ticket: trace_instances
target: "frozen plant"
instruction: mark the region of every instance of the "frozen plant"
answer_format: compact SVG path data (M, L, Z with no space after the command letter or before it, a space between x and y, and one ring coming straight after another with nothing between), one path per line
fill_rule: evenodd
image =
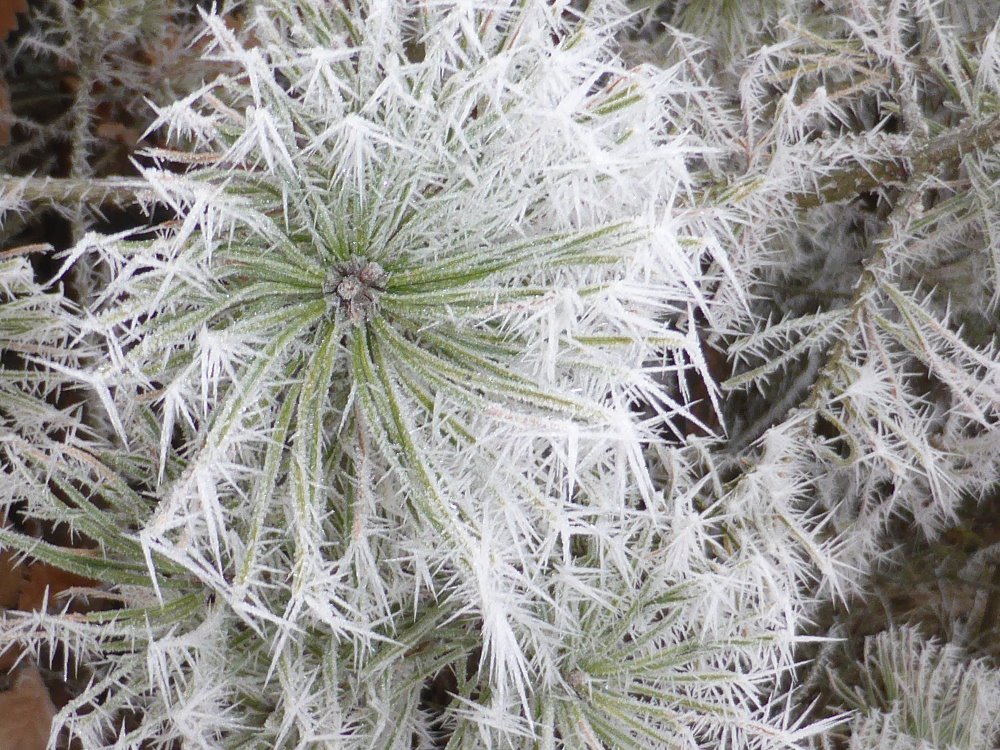
M188 94L215 72L200 60L200 51L191 41L202 26L194 4L172 0L99 0L83 3L66 0L42 0L30 3L15 3L5 12L19 11L17 29L0 41L0 244L7 248L45 241L60 250L76 242L90 227L115 225L133 201L138 182L122 175L134 177L133 157L137 144L151 145L158 142L157 132L144 133L154 116L150 100L172 100ZM71 300L87 302L90 289L104 285L98 269L80 263L65 280ZM219 6L232 24L239 24L238 3L220 2Z
M732 90L702 41L667 31L678 66L628 65L616 50L628 14L621 3L267 0L240 30L208 13L202 49L225 74L157 112L172 147L147 150L143 190L174 219L114 235L88 234L64 261L109 282L87 295L75 342L101 343L101 356L53 370L87 384L105 414L106 426L56 466L40 448L23 450L15 504L31 495L39 516L68 523L88 549L71 551L5 529L3 545L97 579L120 608L78 616L43 613L18 617L0 643L60 646L93 677L56 720L87 747L218 746L389 748L770 748L803 746L838 720L807 716L795 691L797 650L822 598L860 591L867 566L884 558L886 519L900 515L935 535L967 496L991 486L1000 454L994 432L1000 380L989 312L977 340L952 321L995 306L997 217L997 26L968 43L932 2L837 3L838 14L803 14L771 29L775 42L740 59ZM955 267L978 272L964 302L948 300L962 286Z
M63 296L61 288L47 288L36 281L36 274L29 260L30 254L52 250L43 246L24 246L0 252L0 343L3 347L0 365L0 427L3 437L0 449L5 454L4 465L16 460L17 449L12 446L19 440L38 442L58 430L64 443L76 441L78 421L65 387L69 379L52 371L52 366L65 373L84 356L83 349L73 350L69 345L73 332L72 304ZM61 401L65 404L62 409L55 405Z
M883 9L847 2L842 26L819 33L808 25L790 26L785 40L750 57L740 88L746 171L728 190L751 224L744 237L758 270L750 286L758 292L756 329L721 342L737 366L723 387L730 395L731 450L737 450L772 428L813 436L814 458L799 454L801 470L814 477L816 494L833 513L832 522L861 570L881 555L882 534L890 517L911 518L928 537L937 534L952 520L964 498L983 496L995 482L1000 447L995 440L1000 371L994 342L998 275L997 254L1000 117L998 110L997 25L976 28L978 53L960 64L961 30L940 15L942 8L931 2L899 3ZM742 389L758 390L764 398L743 400ZM777 100L770 85L782 87Z
M197 53L189 44L199 17L189 4L166 0L99 0L80 5L69 0L53 0L25 5L18 29L0 48L0 76L3 81L4 106L0 107L0 127L6 134L0 168L12 174L54 175L83 179L107 172L110 165L123 161L150 120L149 97L180 97L199 84L201 74L195 64Z
M56 460L66 452L82 445L92 436L81 423L82 403L90 394L80 383L83 365L93 353L88 347L74 343L76 306L64 296L61 284L40 284L30 257L53 249L44 245L25 245L0 252L0 462L0 529L16 521L48 516L45 505L23 491L23 477L21 473L28 450L48 450Z
M912 628L901 627L866 638L859 685L837 684L841 699L857 711L850 731L850 750L875 747L895 750L926 749L957 750L990 750L1000 739L1000 719L994 710L1000 699L1000 672L981 660L971 660L957 647L928 641Z
M105 551L88 573L107 581L129 607L101 624L47 620L100 675L58 721L94 746L145 742L303 747L326 742L348 747L480 746L780 747L805 735L774 683L791 666L796 616L811 562L793 549L809 531L796 506L787 506L770 541L753 529L725 529L727 511L701 505L698 458L673 455L690 430L709 432L716 391L700 342L717 317L711 289L736 279L723 250L724 212L701 207L691 166L713 160L716 149L688 132L693 105L711 93L687 79L683 70L624 66L613 49L623 10L616 3L592 3L584 13L568 3L306 3L262 3L243 42L217 15L206 15L208 59L238 71L161 110L159 123L186 148L149 152L165 166L143 172L152 191L178 218L130 238L88 235L67 259L106 269L111 282L92 300L81 330L104 339L108 361L87 376L117 403L108 410L120 453L81 456L61 484L77 487L83 511L97 476L110 487L109 514L124 513L119 544L88 513L76 513ZM115 739L116 709L141 706L143 721ZM134 645L113 662L99 658L107 640ZM136 564L148 571L150 586L136 588ZM431 687L444 681L447 698L435 699ZM723 319L741 316L739 299Z

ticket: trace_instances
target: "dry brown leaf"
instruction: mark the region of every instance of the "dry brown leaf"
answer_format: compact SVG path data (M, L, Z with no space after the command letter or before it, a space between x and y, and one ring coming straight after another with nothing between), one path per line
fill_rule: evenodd
M0 679L6 679L5 676L12 672L17 665L21 662L23 650L18 644L10 644L0 654Z
M133 150L139 140L140 134L135 129L127 127L119 123L108 121L103 121L97 127L95 131L97 136L126 146Z
M24 611L40 611L46 599L47 590L48 611L62 611L65 602L57 596L68 590L78 588L92 588L97 586L98 582L60 569L42 562L33 562L27 568L26 580L20 591L17 609Z
M25 566L16 563L16 554L11 551L1 551L0 556L0 609L10 609L16 607L19 600L24 581Z
M26 12L28 8L27 0L0 0L0 41L5 40L10 32L18 28L18 23L17 14Z
M0 750L45 750L51 729L51 724L56 711L40 673L32 662L22 665L12 677L13 683L10 689L0 693Z
M0 609L8 609L15 608L20 597L20 593L24 583L25 566L17 563L17 554L12 550L0 551ZM10 524L7 517L6 509L0 511L0 528L7 528ZM0 145L4 145L1 139Z

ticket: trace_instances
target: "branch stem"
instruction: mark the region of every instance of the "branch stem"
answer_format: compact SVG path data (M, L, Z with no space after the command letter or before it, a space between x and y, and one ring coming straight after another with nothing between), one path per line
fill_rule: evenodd
M0 173L0 195L5 195L27 205L52 204L68 207L87 206L98 208L109 207L122 207L149 200L152 195L149 185L141 178L118 177L102 178L77 178L21 177Z
M792 197L798 208L807 209L852 198L863 193L874 191L885 185L906 182L914 175L927 175L939 165L956 161L966 153L995 147L1000 141L1000 115L991 119L949 129L936 137L928 139L923 145L892 160L878 162L872 165L855 164L836 172L825 180L816 192L802 193Z

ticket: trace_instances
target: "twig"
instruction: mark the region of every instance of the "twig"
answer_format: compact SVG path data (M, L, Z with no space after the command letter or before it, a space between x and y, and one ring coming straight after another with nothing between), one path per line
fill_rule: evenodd
M927 140L923 146L900 155L898 159L880 162L870 165L852 165L833 174L820 185L818 191L794 195L793 200L798 207L806 209L851 198L863 193L876 190L885 185L907 181L911 175L921 175L929 173L939 165L959 160L964 154L993 147L1000 143L1000 115L987 121L953 128L938 136Z
M149 200L153 197L149 186L143 179L119 177L79 179L75 178L23 177L0 174L0 194L17 200L29 205L45 203L71 207L85 205L96 208L109 207L124 207Z

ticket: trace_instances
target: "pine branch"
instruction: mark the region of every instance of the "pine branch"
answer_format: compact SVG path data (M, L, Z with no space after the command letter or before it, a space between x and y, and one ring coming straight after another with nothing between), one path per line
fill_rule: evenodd
M994 147L1000 142L1000 115L987 120L980 120L950 129L894 160L878 162L872 166L857 164L834 173L822 184L817 192L803 193L793 196L793 200L799 208L807 209L852 198L860 194L877 190L887 185L905 182L916 176L926 175L940 165L954 162L967 153Z
M85 205L95 208L124 207L153 197L148 183L139 178L86 178L22 177L0 173L0 194L15 202L30 206L38 204L52 204L69 207Z

